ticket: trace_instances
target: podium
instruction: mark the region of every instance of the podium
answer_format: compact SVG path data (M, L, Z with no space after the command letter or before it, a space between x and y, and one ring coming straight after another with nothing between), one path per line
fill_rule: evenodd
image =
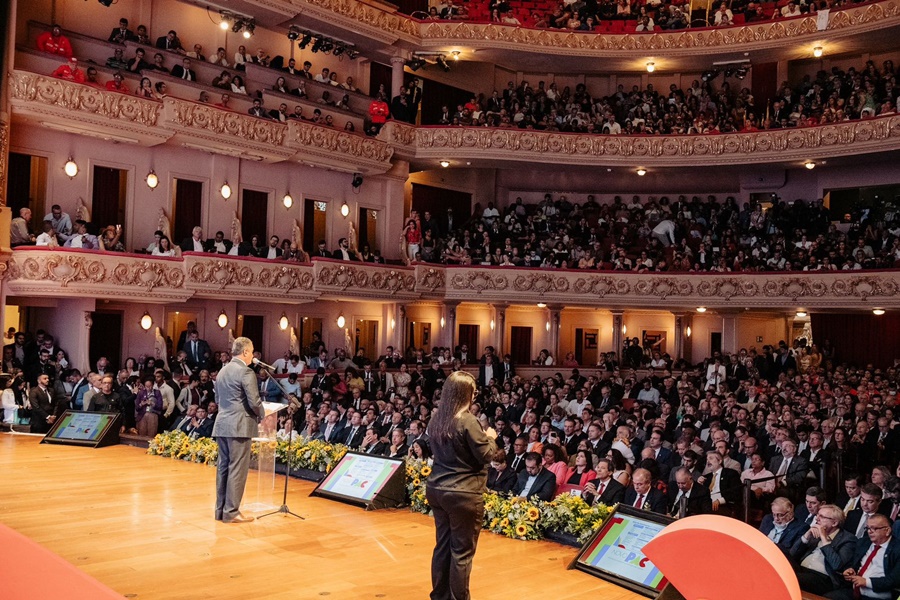
M259 446L256 462L257 478L256 495L253 502L244 505L244 509L256 515L278 509L279 505L275 500L276 473L275 469L278 425L277 416L280 411L287 408L287 404L264 402L265 416L259 424L257 437L252 438L253 443Z

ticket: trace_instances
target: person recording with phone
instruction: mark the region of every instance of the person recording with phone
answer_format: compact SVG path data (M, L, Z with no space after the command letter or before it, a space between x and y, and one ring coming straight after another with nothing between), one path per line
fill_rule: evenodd
M436 542L431 565L432 585L431 600L466 600L470 598L469 581L484 512L482 494L486 492L487 468L497 449L495 441L497 434L492 428L484 430L476 417L469 412L477 389L475 378L464 371L451 373L443 385L439 407L428 428L428 434L434 456L433 470L426 483L426 497L433 510L436 530Z

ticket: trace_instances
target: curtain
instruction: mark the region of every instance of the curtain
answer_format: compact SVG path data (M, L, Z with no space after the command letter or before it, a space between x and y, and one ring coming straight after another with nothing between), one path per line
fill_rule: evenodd
M268 201L269 197L268 193L254 190L244 189L242 193L241 220L243 239L249 242L252 235L260 235L260 244L264 246L268 244L267 225Z
M509 345L510 343L510 353L514 364L521 365L529 365L531 361L532 331L532 327L512 326L511 331Z
M172 234L174 239L171 240L174 245L180 244L182 240L191 237L193 228L201 223L201 214L203 186L202 182L183 179L176 179L175 186L175 199L174 222Z
M813 313L810 317L814 343L820 350L826 341L830 341L836 363L844 362L861 366L871 364L878 368L884 368L892 365L895 358L900 357L900 346L896 341L900 332L900 315L888 314L877 316L870 314L829 314Z
M122 172L118 169L98 166L94 166L94 171L92 201L92 223L97 228L103 228L111 225L122 224L122 212L120 205L123 199L121 193L121 180Z

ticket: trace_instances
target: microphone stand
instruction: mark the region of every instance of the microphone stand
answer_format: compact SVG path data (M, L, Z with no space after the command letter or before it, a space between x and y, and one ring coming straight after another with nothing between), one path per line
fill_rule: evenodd
M287 503L288 484L291 472L290 457L290 450L294 442L289 435L288 446L288 452L285 463L286 467L285 473L282 505L276 510L262 515L256 518L261 519L271 515L282 514L290 515L305 521L305 518L291 511ZM294 395L287 391L282 383L277 379L266 369L260 365L260 370L265 372L269 375L269 379L274 380L289 401L289 405L299 405L299 402Z

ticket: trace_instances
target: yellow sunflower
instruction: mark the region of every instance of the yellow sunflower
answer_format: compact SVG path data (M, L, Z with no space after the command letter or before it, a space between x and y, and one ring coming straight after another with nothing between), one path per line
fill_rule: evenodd
M419 478L415 478L413 481L413 486L417 487L420 485L420 481Z
M528 519L532 521L536 521L540 515L540 514L539 510L535 507L530 507L527 512Z
M501 522L500 524L502 528L504 528L508 527L510 523L508 518L504 518Z
M422 467L421 472L422 476L428 477L427 476L432 472L432 468L430 466L426 465Z
M516 535L520 537L524 536L527 532L527 528L524 524L520 524L515 527L515 531Z

